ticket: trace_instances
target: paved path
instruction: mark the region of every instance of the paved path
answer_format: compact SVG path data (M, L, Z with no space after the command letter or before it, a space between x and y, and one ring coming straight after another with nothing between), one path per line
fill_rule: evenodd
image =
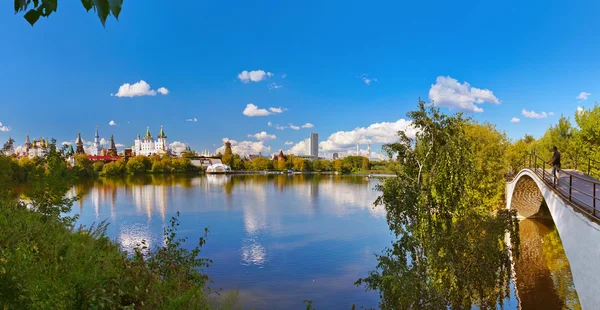
M596 216L600 217L600 181L582 172L576 170L566 169L559 172L559 180L557 190L563 195L568 198L569 196L569 183L571 178L569 174L573 175L572 178L571 201L581 207L585 208L588 212L592 213L595 199L596 207ZM546 169L545 178L547 182L552 182L552 178L551 169ZM537 174L542 173L542 169L538 169ZM596 183L595 188L595 194L594 191L594 183Z

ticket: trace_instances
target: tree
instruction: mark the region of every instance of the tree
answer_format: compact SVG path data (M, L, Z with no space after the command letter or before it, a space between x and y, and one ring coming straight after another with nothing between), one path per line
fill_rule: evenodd
M303 171L307 170L308 166L307 161L304 159L299 157L295 157L293 160L293 169L297 171Z
M233 158L233 154L231 146L231 142L227 141L226 143L225 141L225 151L221 159L224 164L227 165L231 166Z
M511 261L510 249L504 236L509 232L511 243L518 248L518 221L514 211L501 210L493 212L498 206L482 197L479 173L489 173L477 168L475 158L477 151L468 132L469 121L460 114L449 116L442 114L435 107L427 107L425 102L419 100L419 109L407 114L417 132L415 138L409 138L402 130L398 133L400 141L384 146L384 150L392 157L397 159L396 177L388 178L377 187L382 193L375 203L385 207L389 228L398 239L378 257L377 269L364 278L357 281L357 285L366 285L367 289L378 290L381 298L380 309L469 309L475 304L482 309L496 309L498 303L510 295Z
M271 160L268 159L263 157L257 157L252 160L252 166L253 170L258 171L266 170L271 168L272 167L272 163Z
M14 0L14 6L15 14L21 12L26 12L23 17L33 26L38 21L40 17L49 17L52 13L57 11L58 5L58 0ZM123 0L81 0L81 2L86 11L88 12L92 9L96 12L103 26L105 26L105 23L108 16L112 14L117 20L121 11Z
M366 170L364 171L370 170L370 163L368 158L364 157L363 157L361 165L362 170Z
M139 155L129 159L126 165L126 168L129 173L134 174L144 173L152 168L152 164L149 158L145 156Z
M286 162L284 158L282 157L278 157L277 164L277 169L280 170L286 170Z

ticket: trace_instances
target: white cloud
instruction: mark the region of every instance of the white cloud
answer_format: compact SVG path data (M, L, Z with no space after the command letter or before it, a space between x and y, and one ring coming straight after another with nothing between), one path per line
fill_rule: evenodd
M303 128L314 128L314 125L310 123L307 123L301 126Z
M580 115L584 113L584 108L580 106L578 106L576 110L576 112L579 116Z
M60 144L63 145L73 145L73 142L69 141L64 141Z
M509 121L512 123L519 123L520 121L520 119L515 117L514 117Z
M191 119L186 119L187 122L197 122L197 118L189 118Z
M116 146L115 147L119 148L124 147L126 146L124 144L120 144L118 143L114 145Z
M263 108L259 108L259 107L249 102L243 112L244 115L249 117L260 116L265 116L273 114L277 114L282 113L282 112L287 110L286 108L282 108L280 107L276 108L271 106L268 110Z
M593 95L592 94L587 92L582 92L575 98L578 99L583 100L587 100L589 96Z
M299 142L289 149L286 153L297 155L305 155L306 151L306 147L305 140Z
M411 138L415 136L416 130L412 125L411 121L403 119L400 119L395 122L384 122L372 124L367 127L358 127L351 131L339 131L331 135L324 141L319 144L321 150L325 152L334 151L341 151L355 149L357 143L366 144L368 140L374 143L390 143L398 141L397 132L403 131Z
M253 138L252 137L260 141L266 141L276 139L276 135L272 134L268 134L267 132L263 131L258 133L251 135L253 134L248 134L248 138Z
M451 109L455 109L466 112L483 112L483 109L474 104L481 104L485 102L496 104L500 104L500 100L490 90L471 87L469 83L465 82L461 85L457 80L450 77L438 76L435 83L430 86L429 97L433 102L435 106L444 107Z
M294 130L298 130L301 128L298 126L296 126L290 123L289 126L289 127Z
M525 109L522 110L522 115L528 118L538 119L547 118L548 114L545 112L537 113L533 111L529 111Z
M278 124L276 124L275 127L277 130L283 130L287 127L283 126L282 126Z
M548 112L548 116L553 116L554 114L554 112Z
M175 141L169 144L169 148L176 154L178 154L186 150L187 146L185 143L177 141Z
M259 152L264 155L268 154L271 150L271 146L265 146L263 141L253 142L255 141L240 141L240 142L226 138L223 138L222 140L224 144L224 142L229 141L232 145L232 152L235 154L239 154L242 156L246 156L252 154L258 154ZM225 146L223 145L216 150L217 153L220 152L223 154L225 150Z
M273 73L269 72L265 72L264 70L259 70L247 71L245 70L240 73L239 73L237 77L244 83L255 82L259 82L269 77L273 76Z
M11 131L11 127L9 126L7 126L3 125L0 121L0 132L6 132Z
M108 141L106 139L102 138L101 137L100 144L101 145L108 145Z
M249 102L243 112L244 115L249 117L260 116L266 116L271 114L268 110L264 109L260 109L255 105Z
M118 93L113 96L121 97L149 96L155 96L157 93L157 91L151 89L150 85L146 82L143 79L138 82L133 84L125 83L119 87ZM158 88L158 92L164 95L168 94L168 90L164 87Z
M279 108L270 107L269 110L272 113L278 114L279 113L283 113L281 112L288 110L285 108L277 107Z
M370 85L373 82L377 82L377 79L375 78L370 78L369 79L368 74L363 74L359 77L366 85Z
M164 87L161 87L156 90L163 95L167 95L169 92L169 90Z
M115 121L113 120L112 119L109 123L110 126L114 126L117 125Z
M269 121L267 124L270 128L273 124Z
M281 78L284 79L287 77L287 74L283 73L285 74L282 74Z
M284 87L281 85L279 85L273 82L274 83L269 84L269 88L272 89L278 89Z
M287 141L283 144L288 145L292 145L295 143L291 141Z

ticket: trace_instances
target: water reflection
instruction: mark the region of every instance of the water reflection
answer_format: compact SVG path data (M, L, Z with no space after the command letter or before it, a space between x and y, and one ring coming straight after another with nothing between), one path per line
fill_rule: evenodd
M259 309L302 309L302 300L311 299L322 309L349 309L351 305L376 307L380 298L377 294L352 285L355 280L365 276L378 263L373 256L392 241L383 207L374 207L373 202L378 195L372 188L380 181L353 177L296 175L214 175L203 177L151 176L91 180L79 183L67 195L84 195L74 213L81 213L80 223L87 225L106 219L110 220L109 235L119 241L125 250L130 251L144 240L151 246L162 244L162 230L177 210L182 213L180 233L192 241L197 240L205 227L210 227L209 241L202 255L216 260L208 271L218 289L238 289L244 306ZM447 290L431 290L429 297L452 300L451 293L459 297L477 291L477 305L501 305L506 309L580 309L569 266L556 230L549 221L525 220L520 222L520 259L515 262L515 285L510 285L510 263L496 236L503 234L503 225L492 219L467 217L454 223L452 230L423 241L426 250L435 249L436 258L421 263L422 269L436 274L408 276L406 283L410 287L423 284L452 288ZM427 279L440 279L442 284L428 283ZM422 299L420 295L410 295L405 298Z
M576 291L573 282L569 263L560 240L557 229L551 219L528 219L520 222L520 236L521 240L520 253L520 258L515 264L517 292L522 309L581 309Z
M366 293L353 285L354 280L365 274L376 261L372 254L392 240L385 221L385 211L380 207L372 207L378 192L372 190L378 181L352 177L296 175L214 175L198 177L182 177L151 175L140 177L129 177L113 179L98 179L80 183L70 193L83 195L80 206L73 212L81 214L79 222L86 225L106 219L110 221L109 236L116 239L129 251L144 239L151 246L162 244L162 228L177 211L181 212L180 233L191 241L197 240L205 227L210 227L209 241L202 254L216 261L208 270L216 288L237 289L244 298L244 307L278 309L301 309L303 299L311 299L322 308L350 308L352 304L369 307L377 306L378 295L374 293Z

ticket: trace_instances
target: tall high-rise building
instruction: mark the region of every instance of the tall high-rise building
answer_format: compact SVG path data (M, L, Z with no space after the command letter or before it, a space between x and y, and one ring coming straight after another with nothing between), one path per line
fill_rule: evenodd
M312 132L310 136L310 137L305 140L305 153L307 156L318 157L318 133L314 132Z
M311 151L310 155L316 157L318 157L318 148L319 144L318 137L318 133L314 132L312 132L310 137L311 147Z

